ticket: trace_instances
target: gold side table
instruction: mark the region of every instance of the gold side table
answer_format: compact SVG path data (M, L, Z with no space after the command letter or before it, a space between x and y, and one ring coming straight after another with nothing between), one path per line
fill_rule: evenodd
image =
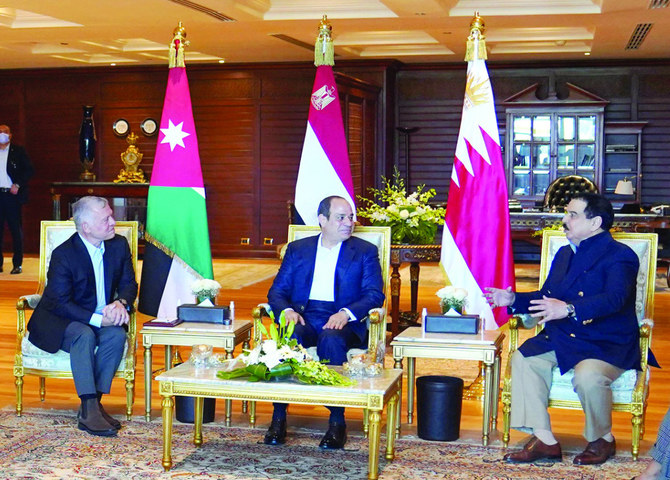
M218 324L195 322L185 322L173 327L148 326L147 322L139 333L142 334L144 350L145 394L145 417L147 421L151 421L151 395L152 365L152 345L165 345L165 362L166 370L172 369L172 346L190 346L202 344L211 345L215 348L223 348L226 352L226 358L233 358L233 352L237 344L243 343L243 348L249 348L253 321L235 319L230 327ZM226 425L230 426L231 416L231 401L226 400Z
M402 368L403 359L407 357L408 381L407 393L408 397L408 424L413 422L415 378L415 358L450 359L480 361L485 364L485 378L483 408L482 442L485 447L488 443L490 431L494 429L497 422L497 410L499 393L500 373L502 344L505 337L504 333L497 331L484 331L477 334L455 334L423 333L422 327L410 327L405 330L395 337L391 343L393 350L394 368Z

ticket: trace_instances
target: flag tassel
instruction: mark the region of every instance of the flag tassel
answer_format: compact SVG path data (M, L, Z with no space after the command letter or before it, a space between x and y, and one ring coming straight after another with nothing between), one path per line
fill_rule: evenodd
M485 31L485 25L483 19L479 16L479 12L476 12L470 26L470 34L467 40L466 48L465 61L482 60L486 60L487 56L484 31Z
M319 25L318 34L315 45L315 59L314 63L316 67L326 65L333 66L334 64L334 49L332 37L332 26L328 23L327 16L323 15L322 19Z
M184 52L185 54L185 47L189 45L189 41L186 40L186 30L181 21L180 21L173 32L173 39L170 44L169 55L169 68L180 67L185 67Z

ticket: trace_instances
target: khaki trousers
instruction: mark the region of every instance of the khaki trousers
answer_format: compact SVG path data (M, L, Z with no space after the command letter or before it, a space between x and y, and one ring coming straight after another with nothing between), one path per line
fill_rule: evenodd
M523 431L540 429L552 431L548 409L548 401L552 378L552 370L557 364L555 352L551 351L537 356L525 357L517 349L511 357L512 372L511 427ZM584 436L588 442L592 442L612 431L612 398L611 383L625 371L601 360L589 359L582 361L575 366L575 373L572 381L574 391L578 394L585 416Z

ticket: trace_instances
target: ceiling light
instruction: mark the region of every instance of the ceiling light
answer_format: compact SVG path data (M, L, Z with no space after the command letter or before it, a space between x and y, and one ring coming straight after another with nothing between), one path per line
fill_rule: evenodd
M584 52L585 57L586 56L590 56L590 52Z
M219 61L218 59L218 63L222 64L226 62L225 61L224 59L220 59Z

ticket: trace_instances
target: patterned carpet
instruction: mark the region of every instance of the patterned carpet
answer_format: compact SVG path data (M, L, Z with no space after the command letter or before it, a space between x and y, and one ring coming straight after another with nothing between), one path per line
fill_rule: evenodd
M317 446L321 434L316 432L291 432L287 444L281 447L270 447L258 443L263 430L207 424L203 427L204 443L200 449L192 446L192 426L175 424L173 438L173 469L165 474L161 466L162 436L160 420L148 424L139 418L125 423L117 438L93 437L76 429L74 414L69 412L28 411L20 418L6 410L0 414L0 478L51 479L194 479L343 480L367 478L367 440L355 432L351 432L346 451L321 451ZM598 467L578 467L571 463L572 455L566 456L564 461L556 464L539 462L531 465L507 465L500 460L505 451L499 448L451 442L428 442L415 437L403 436L398 440L395 461L387 462L381 452L379 479L391 480L419 480L456 479L479 480L514 479L579 479L583 480L626 479L642 471L646 467L645 460L635 463L625 453Z

